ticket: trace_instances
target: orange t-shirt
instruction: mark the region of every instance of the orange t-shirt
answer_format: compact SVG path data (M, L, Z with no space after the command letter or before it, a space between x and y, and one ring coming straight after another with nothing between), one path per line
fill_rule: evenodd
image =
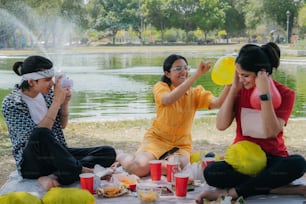
M194 88L190 88L185 94L174 103L169 105L162 105L162 99L163 95L172 91L175 87L173 86L169 87L167 83L159 82L154 85L153 90L154 98L156 106L156 117L153 122L151 127L147 131L141 145L137 151L146 151L152 153L157 158L158 158L167 151L175 147L180 148L179 153L183 154L189 157L192 149L192 144L191 129L196 110L205 108L208 109L209 105L214 97L210 91L206 91L201 85Z

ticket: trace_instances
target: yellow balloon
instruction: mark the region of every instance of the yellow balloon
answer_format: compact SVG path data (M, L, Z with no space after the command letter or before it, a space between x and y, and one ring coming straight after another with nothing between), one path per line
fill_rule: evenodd
M214 83L220 85L227 85L232 83L234 78L235 70L235 58L232 56L224 56L220 58L219 58L216 63L215 63L211 73L211 77Z
M190 162L193 163L201 161L201 152L199 151L195 151L197 152L193 152L191 153Z

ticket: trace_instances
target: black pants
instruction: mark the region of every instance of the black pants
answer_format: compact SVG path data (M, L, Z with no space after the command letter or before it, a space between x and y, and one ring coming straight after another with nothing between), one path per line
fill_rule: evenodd
M93 168L96 163L104 167L108 167L112 165L116 158L116 153L113 147L108 146L104 146L85 148L67 148L56 141L51 130L47 128L36 128L33 132L25 149L23 155L23 161L21 167L21 173L24 178L34 179L51 174L56 175L60 184L67 185L79 180L79 175L81 172L83 166L86 167Z
M289 184L296 179L304 175L306 167L306 163L304 158L299 155L290 155L292 156L285 157L267 156L268 159L267 166L262 172L255 176L250 176L242 174L234 170L231 165L228 164L224 161L215 162L206 167L204 171L204 176L208 184L215 187L220 188L234 188L239 196L247 197L250 196L264 194L268 194L274 188L280 187Z

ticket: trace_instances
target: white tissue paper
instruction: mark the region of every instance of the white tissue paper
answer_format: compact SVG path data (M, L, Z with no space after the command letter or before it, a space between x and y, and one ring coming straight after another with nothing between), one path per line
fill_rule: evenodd
M97 177L101 178L107 175L112 175L113 171L113 170L109 168L105 168L97 164L94 166L94 173Z

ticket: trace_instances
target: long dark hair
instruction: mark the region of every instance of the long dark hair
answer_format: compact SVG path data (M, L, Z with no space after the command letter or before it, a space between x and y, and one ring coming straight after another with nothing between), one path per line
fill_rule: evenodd
M27 58L22 62L23 61L18 61L14 63L13 67L13 71L19 76L21 76L25 74L30 73L36 72L48 69L50 69L53 67L53 63L48 59L44 57L40 56L31 56ZM20 84L18 86L19 89L25 90L30 88L28 81L25 80Z
M260 46L253 44L247 44L245 45L241 48L237 58L236 59L236 63L241 65L241 67L245 70L253 72L257 74L257 72L261 70L263 68L271 75L273 71L273 68L276 69L279 67L280 61L280 55L281 55L279 46L273 42L270 42Z
M164 61L163 66L163 71L165 72L167 72L165 71L170 72L170 70L174 62L179 59L183 59L186 63L188 66L188 63L185 57L184 57L180 55L175 54L171 54L171 55L167 57ZM161 77L161 81L162 81L168 84L168 86L171 86L171 81L165 74Z

